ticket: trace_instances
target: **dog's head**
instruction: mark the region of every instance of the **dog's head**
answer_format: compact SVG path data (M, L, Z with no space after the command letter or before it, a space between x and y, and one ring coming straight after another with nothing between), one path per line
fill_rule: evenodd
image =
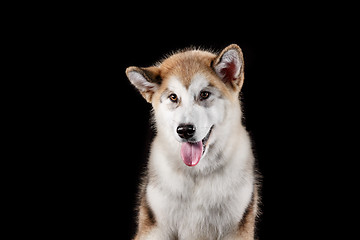
M217 128L223 124L224 120L229 114L225 113L228 106L238 102L238 96L244 80L244 68L242 51L237 45L233 44L222 50L219 55L207 51L193 50L183 51L175 54L169 57L157 65L145 68L135 67L131 67L127 68L126 73L130 81L140 92L147 101L152 104L155 111L155 118L158 133L164 134L169 138L169 142L175 140L181 144L181 149L180 153L184 163L190 166L195 166L206 153L208 147L214 140L212 136Z

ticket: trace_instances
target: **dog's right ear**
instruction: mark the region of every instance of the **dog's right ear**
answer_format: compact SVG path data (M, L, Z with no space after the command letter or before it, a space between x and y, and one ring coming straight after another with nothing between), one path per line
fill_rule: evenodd
M126 74L131 83L135 86L146 100L150 103L153 95L158 89L160 85L161 81L160 75L160 71L158 67L138 68L140 67L128 67L126 70Z

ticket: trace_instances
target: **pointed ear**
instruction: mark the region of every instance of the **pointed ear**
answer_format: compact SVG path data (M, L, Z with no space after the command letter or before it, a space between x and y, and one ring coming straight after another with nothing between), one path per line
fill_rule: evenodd
M243 55L241 50L239 46L235 44L232 44L227 47L214 59L213 63L213 67L218 76L222 79L224 83L233 87L241 89L243 83L244 77L244 66Z
M150 103L153 95L158 89L160 85L161 81L160 76L160 72L158 67L139 68L140 67L128 67L126 70L126 74L131 83L135 86L146 100Z

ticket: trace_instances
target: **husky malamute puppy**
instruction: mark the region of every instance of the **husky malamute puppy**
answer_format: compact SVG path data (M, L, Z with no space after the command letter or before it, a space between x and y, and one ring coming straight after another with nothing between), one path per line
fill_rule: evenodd
M218 54L200 50L186 50L175 53L161 62L151 67L127 67L126 74L130 81L153 107L156 135L152 143L146 176L141 187L139 201L138 230L134 240L189 240L254 239L254 229L258 198L253 156L250 139L242 123L242 114L239 96L244 80L244 63L242 50L235 43L225 48Z

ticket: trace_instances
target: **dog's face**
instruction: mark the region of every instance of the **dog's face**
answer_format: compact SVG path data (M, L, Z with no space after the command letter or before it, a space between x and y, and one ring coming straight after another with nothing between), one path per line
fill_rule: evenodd
M167 138L174 139L181 144L181 149L180 154L185 164L189 166L193 166L197 165L201 158L206 155L208 146L214 141L213 133L223 122L226 116L226 109L231 102L238 101L238 95L242 85L244 76L243 71L243 59L241 49L236 45L231 45L226 48L218 55L209 52L196 50L177 53L164 60L160 65L146 68L129 67L126 72L129 79L134 86L136 86L145 99L153 105L158 133L164 134Z

